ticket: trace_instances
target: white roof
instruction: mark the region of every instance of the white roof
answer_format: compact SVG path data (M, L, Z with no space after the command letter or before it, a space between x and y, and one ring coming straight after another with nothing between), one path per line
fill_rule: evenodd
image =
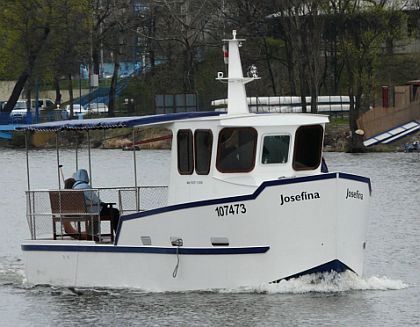
M235 115L223 115L216 117L208 117L207 120L220 120L220 125L228 127L229 126L253 126L257 127L270 126L296 126L320 124L324 124L329 122L329 118L325 115L305 114L299 113L295 114L291 113L270 113L266 114L257 114Z

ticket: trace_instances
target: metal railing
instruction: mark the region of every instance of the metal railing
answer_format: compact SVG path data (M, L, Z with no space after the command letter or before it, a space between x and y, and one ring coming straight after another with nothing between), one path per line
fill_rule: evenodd
M125 187L97 188L89 190L32 190L26 192L26 216L31 235L31 239L91 239L102 241L104 235L111 236L112 241L111 221L100 216L100 206L90 206L89 197L98 197L101 202L113 204L119 211L121 216L122 215L159 208L167 205L168 190L168 186L143 186L139 187ZM83 195L81 200L79 195ZM111 229L111 233L107 232Z

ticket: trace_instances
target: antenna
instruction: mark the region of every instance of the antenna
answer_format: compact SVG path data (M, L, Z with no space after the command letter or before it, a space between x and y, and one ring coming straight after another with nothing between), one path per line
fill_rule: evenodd
M239 49L244 39L237 39L237 30L232 30L232 39L223 39L224 42L228 43L228 50L226 55L226 49L224 46L224 58L228 57L228 77L224 77L222 72L218 72L217 80L228 83L228 94L227 105L228 103L227 111L228 115L243 114L249 114L245 84L246 84L258 78L256 66L252 65L252 69L248 73L250 77L244 77L242 67Z

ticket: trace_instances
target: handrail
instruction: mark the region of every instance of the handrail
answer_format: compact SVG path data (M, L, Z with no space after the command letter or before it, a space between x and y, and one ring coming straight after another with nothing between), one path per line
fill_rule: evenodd
M52 239L53 231L52 229L53 225L52 217L55 216L54 221L57 225L57 230L64 228L64 224L70 220L65 218L73 215L83 217L88 217L94 215L98 216L99 212L92 213L76 212L70 212L69 207L61 213L56 211L54 213L50 202L50 192L57 192L60 194L71 194L74 192L84 192L87 190L57 189L32 189L26 191L26 201L27 205L26 216L32 239L40 239L38 238ZM121 215L127 214L159 208L167 205L168 186L164 185L148 185L135 188L134 186L115 187L102 187L89 189L89 191L96 193L102 202L109 203L116 203ZM141 206L136 206L138 202Z

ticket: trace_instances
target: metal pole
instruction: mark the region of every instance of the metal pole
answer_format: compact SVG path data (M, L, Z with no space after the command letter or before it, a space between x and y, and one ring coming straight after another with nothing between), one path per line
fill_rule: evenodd
M77 137L76 146L75 161L76 159L75 166L77 172L78 170L78 138L79 134Z
M30 190L30 176L29 163L29 159L28 138L28 131L26 131L25 134L25 140L26 156L27 174L27 188L29 192Z
M27 176L27 214L29 215L29 219L28 222L30 226L31 237L32 239L36 239L34 219L33 220L32 209L32 199L31 195L30 178L29 157L29 152L28 131L25 131L25 142L26 156Z
M38 123L39 121L39 87L38 76L36 76L35 79L35 122Z
M81 63L79 66L79 105L80 107L79 112L81 111L82 101L82 74L81 70L82 72ZM73 114L74 116L74 111Z
M60 170L60 164L59 147L59 133L57 130L56 135L56 149L57 167L58 185L59 190L61 190Z
M89 170L89 177L90 175L89 181L91 188L92 186L92 179L91 162L91 146L90 135L89 130L87 130L88 144L88 154Z
M133 127L132 138L133 153L134 167L134 178L136 198L136 211L139 211L139 193L137 181L137 172L136 155L135 136L135 130Z

